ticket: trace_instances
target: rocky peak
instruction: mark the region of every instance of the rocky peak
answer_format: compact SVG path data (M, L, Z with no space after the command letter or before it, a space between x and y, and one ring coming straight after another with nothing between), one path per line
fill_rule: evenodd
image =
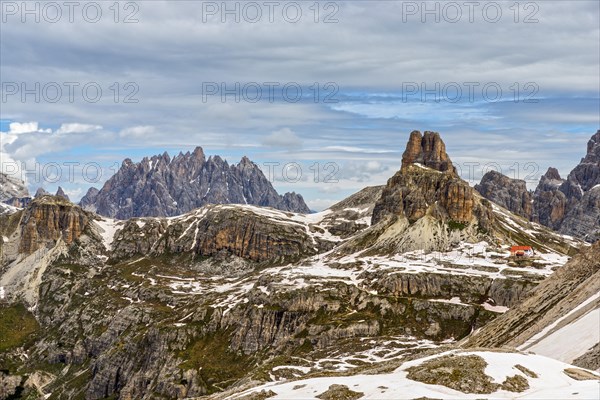
M524 217L530 219L533 213L532 197L528 189L524 180L512 179L494 170L485 173L479 185L475 185L475 189L484 197L516 214Z
M193 158L194 158L202 163L204 163L205 159L205 155L202 147L198 146L199 147L196 147L192 153Z
M61 198L67 201L71 201L70 200L67 194L66 194L61 186L59 186L57 191L55 195L56 196Z
M535 191L537 193L543 191L553 191L558 189L566 180L562 179L557 169L552 167L550 167L544 175L542 175Z
M600 162L600 129L591 138L588 142L587 147L587 153L585 157L582 162L592 163L596 163Z
M562 179L557 169L552 167L549 167L547 171L543 176L544 177L550 180L562 181Z
M534 215L533 220L565 234L576 236L592 242L600 237L600 192L597 188L600 183L600 131L597 131L589 140L587 146L587 154L582 158L580 163L571 171L566 180L562 179L555 168L551 168L542 176L534 194Z
M39 198L45 196L50 195L50 193L46 191L46 190L41 187L39 188L38 188L34 196L34 198Z
M126 168L134 165L133 161L129 158L125 158L122 163L121 168Z
M569 175L567 179L572 182L575 186L579 185L583 191L587 191L600 183L600 131L592 136L587 145L587 154Z
M240 161L239 165L242 166L251 166L255 164L246 156L243 156L241 160Z
M80 206L85 210L95 212L96 210L95 203L100 190L96 189L98 188L93 187L89 188L85 196L81 199Z
M144 158L137 164L128 159L124 161L121 169L107 181L99 192L88 192L79 204L89 210L94 210L102 215L123 219L135 217L180 215L207 204L221 204L234 203L273 207L286 211L307 213L309 210L301 195L291 194L284 196L278 194L257 165L244 156L238 165L229 165L226 160L217 155L206 158L201 147L196 147L193 152L181 153L171 159L167 153Z
M457 173L446 151L445 145L438 132L425 131L423 136L420 131L412 131L402 158L402 169L412 164L417 163L439 171Z
M473 189L457 175L445 150L445 146L438 133L426 132L423 137L419 131L412 131L402 161L402 168L389 180L373 210L372 224L375 224L389 216L400 216L406 218L411 224L425 216L429 215L439 220L468 224L473 220L477 203Z

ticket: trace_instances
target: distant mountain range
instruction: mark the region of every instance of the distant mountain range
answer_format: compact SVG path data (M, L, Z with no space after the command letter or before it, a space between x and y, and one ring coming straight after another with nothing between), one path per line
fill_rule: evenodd
M207 204L245 204L275 208L280 210L307 213L311 212L301 195L292 192L279 195L257 165L244 156L238 164L229 164L219 156L205 157L202 147L198 147L192 152L180 153L172 159L167 153L143 158L138 164L129 159L124 160L119 171L108 180L101 189L91 188L81 200L80 204L84 209L94 211L101 215L121 219L152 216L156 217L180 215Z

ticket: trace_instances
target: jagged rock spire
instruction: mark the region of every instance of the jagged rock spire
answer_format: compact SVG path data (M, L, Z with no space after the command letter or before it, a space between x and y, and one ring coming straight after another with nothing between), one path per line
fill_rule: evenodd
M135 163L128 159L124 161L120 170L98 191L91 191L81 199L80 205L89 210L93 210L102 215L123 219L134 217L179 215L207 204L247 204L277 208L285 211L310 212L302 197L295 194L284 196L279 195L257 165L245 157L237 164L230 165L218 155L212 156L207 159L201 147L196 147L193 152L180 153L172 159L167 153L144 158L141 162Z
M34 198L38 198L46 195L50 195L50 193L46 191L46 190L41 187L39 187L36 192L34 196Z
M57 192L56 191L56 196L64 199L68 201L70 201L70 199L66 193L64 192L63 188L59 186Z

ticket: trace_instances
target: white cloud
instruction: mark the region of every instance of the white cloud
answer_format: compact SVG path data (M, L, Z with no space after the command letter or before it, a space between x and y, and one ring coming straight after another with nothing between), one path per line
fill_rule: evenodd
M102 126L98 125L94 125L78 123L63 123L55 133L59 134L78 133L87 133L102 129Z
M286 148L291 150L298 149L302 147L302 140L296 134L292 129L286 127L279 130L273 132L264 138L263 137L262 143L267 146Z
M9 124L9 130L8 134L16 134L36 132L43 132L50 133L52 129L45 129L43 130L39 129L39 122L29 122L21 123L17 122L13 122Z
M75 23L39 24L34 27L13 20L2 27L2 77L5 82L62 82L97 82L105 93L99 103L82 102L80 89L75 92L75 100L56 103L11 101L2 104L3 118L20 121L40 121L43 126L60 127L53 133L32 122L16 123L2 136L2 160L15 159L79 157L68 150L88 146L83 158L135 157L143 151L153 155L157 149L185 149L199 144L216 155L242 146L252 159L286 162L295 161L305 164L336 162L339 166L340 186L345 190L383 182L399 168L401 154L411 129L436 130L443 135L453 160L483 158L508 164L531 161L558 167L565 175L585 152L585 143L598 127L598 1L540 2L539 24L514 23L511 2L504 3L501 23L482 22L480 5L475 23L421 23L419 14L402 23L402 2L340 2L335 24L314 23L308 9L300 23L292 25L280 19L275 23L220 23L220 17L209 23L200 23L202 2L185 2L174 8L169 1L145 2L139 24L114 24L109 17L92 26L80 20ZM499 82L506 98L512 98L512 84L519 82L522 97L530 93L522 86L529 81L539 84L540 104L511 103L471 105L406 103L397 99L403 83L472 83ZM222 104L220 93L210 97L210 103L202 101L202 81L228 82L299 82L308 98L315 92L309 89L314 82L320 83L320 102L235 102L232 95ZM120 83L120 101L129 93L122 85L129 81L139 85L138 104L114 103L112 84ZM327 104L322 101L331 91L322 86L328 81L339 85L338 103ZM533 154L502 154L504 148L524 148L516 142L538 150ZM543 139L541 133L561 131L560 139L572 146ZM304 187L313 181L312 171L306 168ZM114 131L93 128L107 125L109 119ZM478 133L466 136L465 130Z
M155 135L158 131L152 126L136 126L132 127L126 128L119 132L119 136L124 137L142 139L151 136Z

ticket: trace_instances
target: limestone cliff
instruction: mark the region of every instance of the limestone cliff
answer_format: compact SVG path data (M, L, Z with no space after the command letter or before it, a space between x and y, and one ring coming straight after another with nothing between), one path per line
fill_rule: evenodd
M65 244L69 245L79 239L88 223L90 219L89 215L79 207L60 197L45 196L36 199L24 210L21 221L21 234L19 248L20 253L26 255L30 254L42 247L47 246L52 247L60 238Z

